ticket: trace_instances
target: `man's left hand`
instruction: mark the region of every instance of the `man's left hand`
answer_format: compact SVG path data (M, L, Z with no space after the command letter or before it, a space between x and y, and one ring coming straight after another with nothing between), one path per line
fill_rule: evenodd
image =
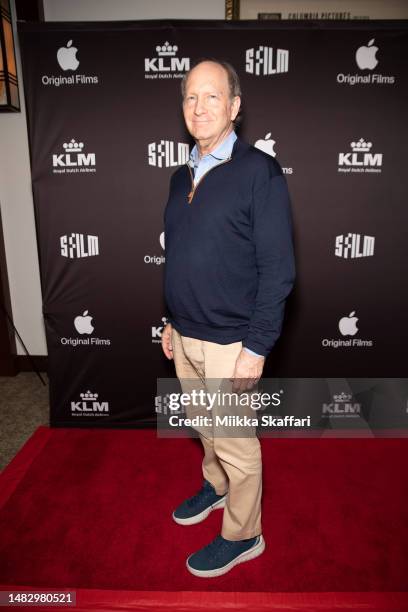
M256 385L262 374L265 360L265 357L251 355L243 347L236 361L234 373L231 379L233 383L233 392L240 393L249 390Z

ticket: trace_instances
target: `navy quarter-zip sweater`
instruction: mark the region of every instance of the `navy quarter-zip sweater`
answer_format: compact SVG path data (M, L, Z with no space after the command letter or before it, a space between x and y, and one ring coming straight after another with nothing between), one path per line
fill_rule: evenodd
M169 313L168 320L181 335L222 344L242 341L244 346L261 355L267 356L281 333L285 301L293 286L295 275L290 202L286 181L277 160L237 137L233 147L231 157L208 171L194 187L192 171L186 163L171 175L169 194L164 214L166 258L164 288Z

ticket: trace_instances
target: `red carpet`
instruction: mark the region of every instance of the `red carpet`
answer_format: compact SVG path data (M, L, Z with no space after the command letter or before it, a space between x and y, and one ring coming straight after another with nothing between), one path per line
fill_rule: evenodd
M22 587L78 590L79 611L93 603L92 609L163 609L174 606L180 611L227 605L234 610L385 610L408 610L408 513L408 439L262 439L264 467L263 532L268 547L262 556L217 579L203 580L190 575L185 568L185 558L219 533L222 511L216 511L200 525L181 527L171 520L172 509L187 495L194 493L201 485L201 446L193 439L158 439L154 430L49 429L41 426L0 476L0 588Z

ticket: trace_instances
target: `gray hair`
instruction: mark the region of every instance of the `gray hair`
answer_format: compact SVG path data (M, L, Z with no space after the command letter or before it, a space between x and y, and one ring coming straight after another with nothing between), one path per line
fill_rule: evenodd
M181 80L181 93L184 100L187 80L191 71L197 66L203 62L212 62L217 64L223 68L226 71L229 85L229 90L230 100L237 96L239 96L242 100L242 94L239 77L234 67L229 62L216 59L212 57L203 57L196 61L193 65L183 76ZM241 118L241 108L233 123L236 125L240 122Z

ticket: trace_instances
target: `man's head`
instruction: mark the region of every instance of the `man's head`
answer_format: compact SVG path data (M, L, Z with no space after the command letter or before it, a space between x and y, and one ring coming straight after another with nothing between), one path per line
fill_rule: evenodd
M236 72L232 66L226 62L209 59L199 61L184 77L181 84L183 103L183 111L186 125L191 135L198 141L209 141L216 140L230 131L239 112L241 101L241 91L238 77Z

